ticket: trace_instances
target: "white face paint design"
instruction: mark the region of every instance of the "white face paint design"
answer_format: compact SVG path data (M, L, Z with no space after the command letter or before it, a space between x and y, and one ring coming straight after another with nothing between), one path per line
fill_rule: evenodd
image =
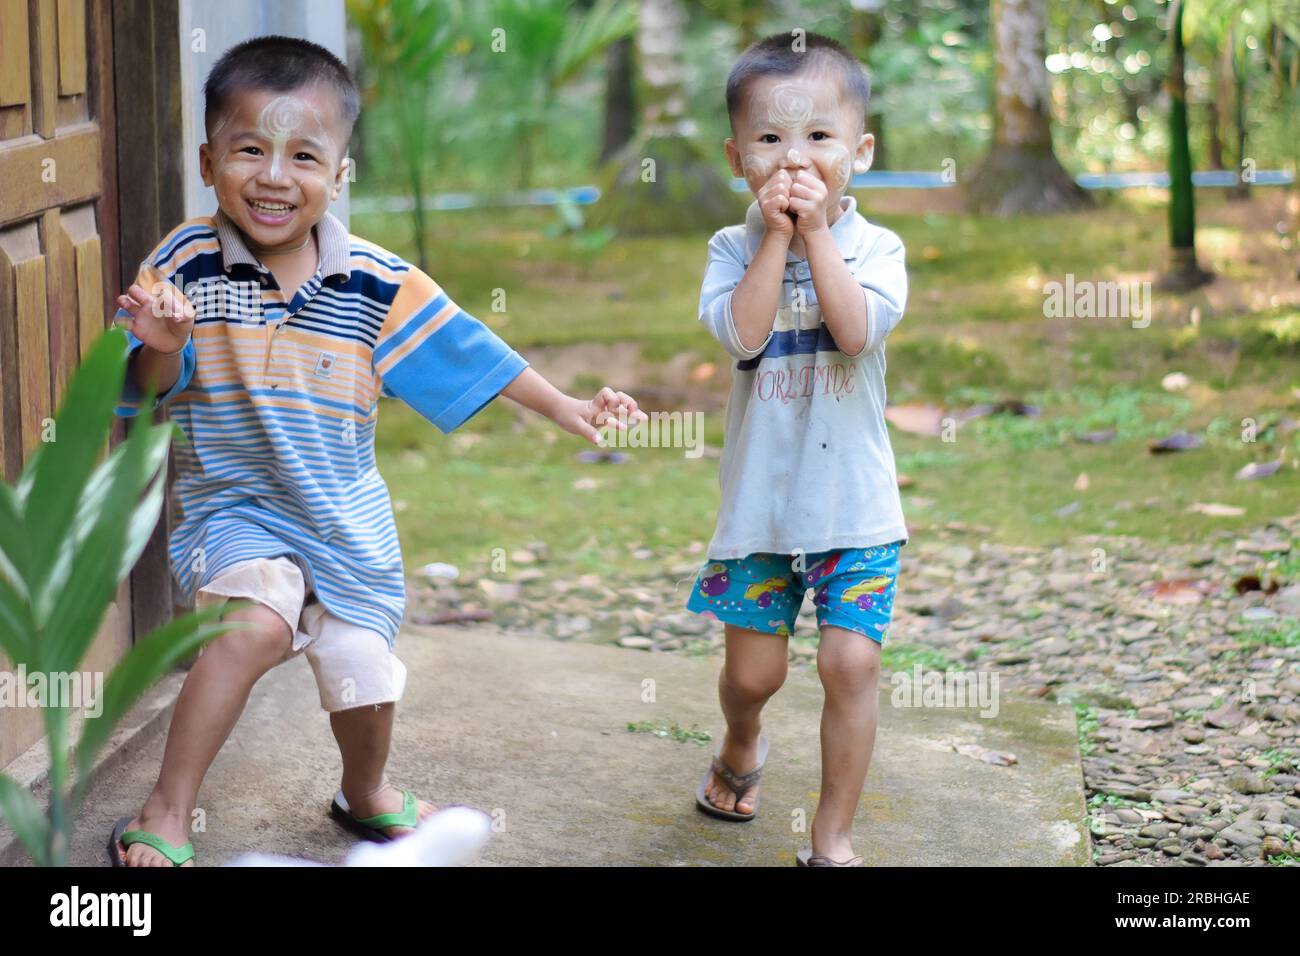
M295 134L303 124L305 109L301 101L291 96L280 96L268 102L260 114L258 126L260 133L272 142L272 160L270 174L273 180L279 180L283 174L283 159L286 145L291 136Z
M847 188L852 176L853 166L849 150L841 144L835 144L829 149L828 164L831 174L831 178L827 185L837 193Z
M742 163L742 169L747 183L755 192L771 176L775 169L775 164L769 160L751 153L744 156Z
M806 93L791 84L781 84L774 88L766 105L766 115L761 119L755 116L751 118L751 124L756 127L766 125L788 130L802 127L811 120L814 109L813 101Z
M335 154L335 141L320 110L290 94L271 99L260 111L256 132L271 142L271 177L277 181L283 177L288 143L296 137L308 137L317 141L324 150ZM220 133L230 122L234 114L229 110L217 124L209 138L209 143L215 143ZM220 159L225 159L229 154L234 138L225 145Z

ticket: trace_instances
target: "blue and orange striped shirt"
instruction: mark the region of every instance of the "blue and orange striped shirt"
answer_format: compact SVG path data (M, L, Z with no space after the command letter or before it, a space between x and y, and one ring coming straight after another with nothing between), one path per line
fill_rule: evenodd
M446 434L472 417L527 367L526 361L476 318L461 310L429 276L389 251L356 236L328 211L316 228L319 256L317 272L295 293L286 293L248 248L238 228L219 210L213 217L192 218L168 233L147 260L183 291L199 312L177 382L160 396L189 441L175 446L175 499L182 514L168 544L173 573L187 600L228 566L256 557L290 556L303 568L308 585L333 615L383 634L392 647L403 617L406 585L388 489L376 466L374 444L379 396L399 397ZM116 414L135 416L142 396L129 377ZM130 351L143 345L131 334Z

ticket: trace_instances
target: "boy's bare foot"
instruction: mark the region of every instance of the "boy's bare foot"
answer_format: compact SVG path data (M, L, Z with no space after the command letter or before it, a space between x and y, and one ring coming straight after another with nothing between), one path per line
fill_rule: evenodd
M353 816L362 819L384 813L400 812L404 805L404 796L400 789L389 783L369 795L358 795L355 800L352 795L344 791L344 797ZM422 822L439 809L423 800L417 800L418 820ZM413 827L393 826L382 829L391 838L397 838L414 832Z
M715 774L711 771L705 789L706 799L714 806L723 810L746 814L755 812L760 785L756 783L737 798L735 792ZM742 775L753 769L758 763L758 735L746 743L734 741L728 732L718 757L737 775Z
M188 813L177 811L152 812L147 804L138 816L127 825L127 830L145 830L162 838L176 847L181 847L190 842L189 819ZM119 839L117 846L118 854L126 866L145 867L174 867L173 863L157 850L143 843L135 843L125 848ZM180 865L190 867L195 865L195 860L191 859Z

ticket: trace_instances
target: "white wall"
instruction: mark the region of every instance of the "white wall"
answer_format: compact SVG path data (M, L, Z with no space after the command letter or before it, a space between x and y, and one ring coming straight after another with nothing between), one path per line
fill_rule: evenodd
M213 190L203 185L199 172L198 147L206 141L203 118L203 85L211 68L225 51L240 41L261 35L278 34L299 37L323 45L346 63L344 0L181 0L180 31L184 125L185 187L185 218L212 214L217 207ZM330 211L347 225L349 190L346 186Z

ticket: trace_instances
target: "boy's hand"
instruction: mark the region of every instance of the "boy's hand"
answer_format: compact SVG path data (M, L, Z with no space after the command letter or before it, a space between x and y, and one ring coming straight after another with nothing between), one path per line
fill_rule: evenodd
M145 267L137 277L136 283L130 286L129 294L119 296L116 301L119 307L129 313L129 318L117 320L149 348L161 353L175 353L180 351L190 339L197 311L183 294L154 267Z
M649 420L648 416L638 408L636 401L624 393L605 387L591 400L586 402L566 395L552 418L559 426L598 445L604 442L597 428L612 425L621 430L626 430L629 422L635 424Z
M797 217L795 225L801 236L827 227L826 208L828 197L826 185L814 174L807 170L798 170L789 189L789 208Z
M769 178L758 191L756 195L767 231L775 234L788 240L793 237L795 224L790 214L792 178L787 170L780 169Z

